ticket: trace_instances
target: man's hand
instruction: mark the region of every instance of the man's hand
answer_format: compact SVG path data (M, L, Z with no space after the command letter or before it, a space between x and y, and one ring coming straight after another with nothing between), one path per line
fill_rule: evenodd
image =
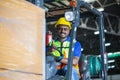
M58 62L62 60L64 56L62 55L61 51L59 51L57 46L56 45L52 43L52 44L49 50L50 50L50 51L54 57L56 61L57 62Z
M59 62L65 57L61 56L59 57L55 57L56 62Z
M56 50L57 50L57 46L53 44L50 46L48 46L48 52L52 52Z

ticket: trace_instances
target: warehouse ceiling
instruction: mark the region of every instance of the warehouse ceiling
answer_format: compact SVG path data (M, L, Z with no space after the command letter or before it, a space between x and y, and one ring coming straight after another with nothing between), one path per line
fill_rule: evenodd
M106 47L106 52L108 53L112 52L112 53L120 51L120 0L83 0L89 3L99 10L102 9L103 9L104 20L105 36L105 42L108 43L109 43ZM81 42L82 47L83 49L82 53L88 55L99 55L100 53L100 41L99 34L95 33L95 32L99 31L99 27L96 18L97 17L88 11L83 7L81 7L80 11L81 15L80 22L81 24L77 30L77 35L76 39ZM51 30L54 34L55 30L53 27L55 23L59 17L64 16L64 13L71 10L71 6L70 8L69 3L70 0L44 0L43 4L44 8L46 11L46 15L47 29ZM114 73L111 69L110 72L110 73L115 74L116 72L120 73L120 67L119 65L119 69L114 70ZM35 4L37 3L34 1L38 1L38 4L40 4L39 0L27 0ZM84 13L87 12L87 15L83 17L82 14ZM116 58L118 62L119 58ZM120 64L120 63L116 63L119 64ZM55 33L54 35L56 35Z
M106 51L109 52L113 52L120 51L120 46L119 48L120 44L120 0L84 0L86 1L94 6L95 8L100 9L104 9L103 13L104 15L104 21L105 33L106 43L110 43L111 45L107 47L106 46ZM84 54L100 54L99 39L99 34L95 35L94 32L99 30L99 27L96 20L96 18L93 14L93 16L90 16L81 18L81 24L77 31L77 40L81 42L82 45L84 50L83 51ZM69 5L69 1L65 0L57 0L59 1L51 0L45 0L45 1L44 5L47 11L46 14L46 18L49 29L54 30L51 26L53 26L55 22L59 17L64 16L64 12L72 10L71 9L71 7ZM81 11L81 14L85 12L84 8L81 8L80 13Z

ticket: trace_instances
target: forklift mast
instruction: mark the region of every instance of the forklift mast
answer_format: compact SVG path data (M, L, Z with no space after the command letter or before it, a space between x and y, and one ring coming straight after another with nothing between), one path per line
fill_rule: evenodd
M81 6L83 6L89 11L96 15L99 26L99 30L100 34L99 39L100 37L100 51L102 62L102 80L107 80L107 62L106 51L105 44L104 29L103 20L103 16L102 12L100 12L95 8L94 7L92 8L90 4L87 3L82 0L70 0L73 2L72 9L72 10L74 14L75 18L72 22L72 28L73 26L71 33L70 49L69 51L70 52L69 55L68 61L69 60L68 64L68 68L66 76L66 80L71 80L72 73L72 69L73 55L73 51L72 47L73 48L75 44L74 45L74 40L76 37L76 32L78 26L79 28L80 24L80 20L81 16L80 15L80 11L79 11ZM74 4L75 2L75 6Z

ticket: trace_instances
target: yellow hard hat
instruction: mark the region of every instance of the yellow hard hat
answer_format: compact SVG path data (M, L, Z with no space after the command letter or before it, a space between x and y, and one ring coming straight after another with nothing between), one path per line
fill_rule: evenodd
M58 25L65 25L69 27L69 29L72 29L71 25L72 24L63 17L61 17L57 22L55 25L55 29L56 27L57 29Z

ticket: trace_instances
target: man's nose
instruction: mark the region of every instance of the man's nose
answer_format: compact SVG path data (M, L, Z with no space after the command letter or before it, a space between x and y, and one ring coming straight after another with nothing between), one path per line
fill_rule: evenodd
M62 27L61 32L64 32L64 28L63 29Z

